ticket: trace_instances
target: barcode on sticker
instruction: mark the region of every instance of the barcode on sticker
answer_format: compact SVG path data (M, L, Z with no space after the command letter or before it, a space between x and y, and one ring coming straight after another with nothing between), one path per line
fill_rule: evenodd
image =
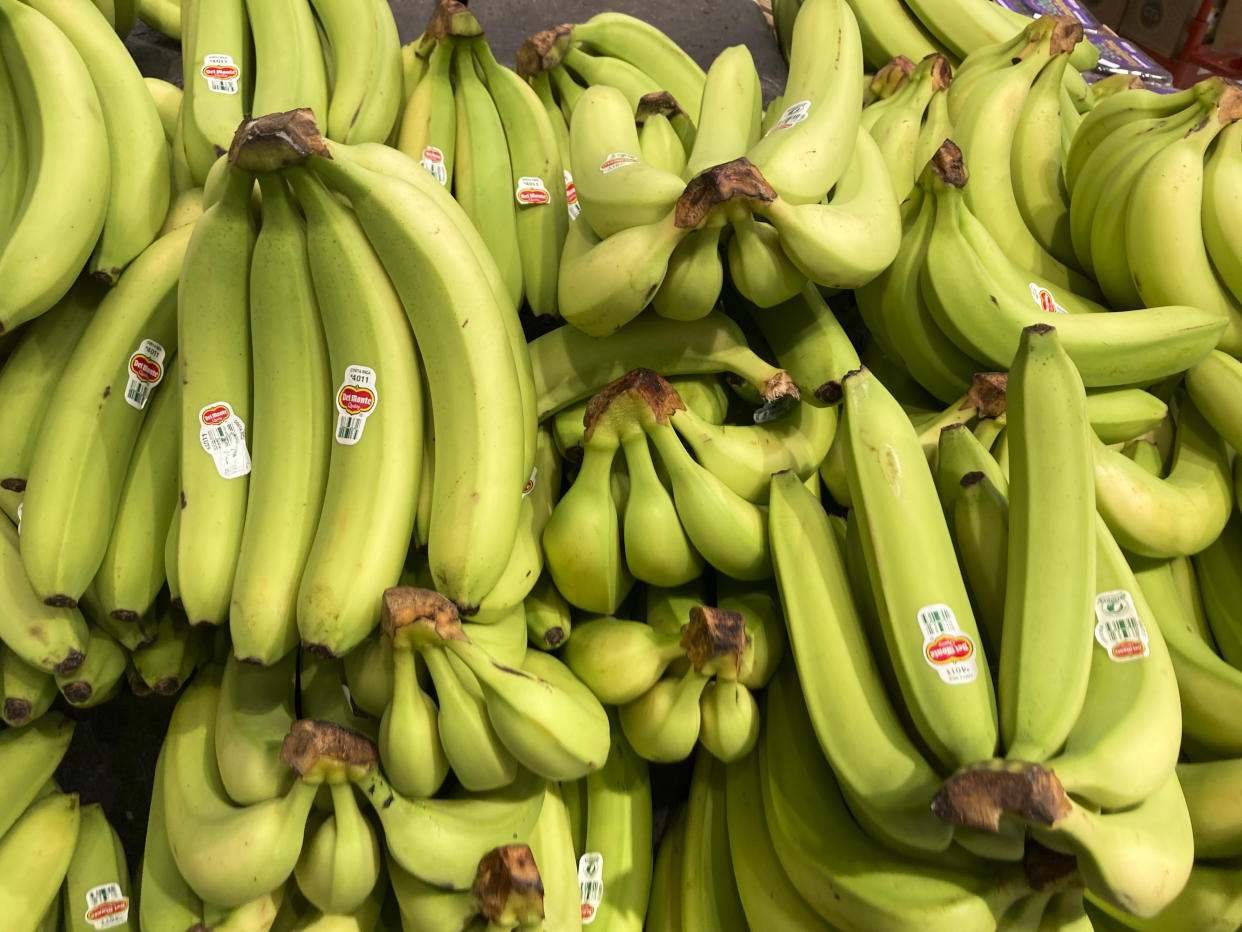
M448 175L443 152L440 148L432 146L425 146L422 152L419 164L425 169L443 186L448 186Z
M336 394L336 406L338 413L335 441L343 445L354 445L360 440L364 430L366 420L374 410L378 402L376 373L370 367L351 365L346 368L342 382Z
M229 54L210 54L205 56L203 65L200 72L207 83L208 90L214 93L233 95L238 94L238 81L240 74L240 69Z
M953 685L973 682L978 674L974 641L962 632L952 608L944 604L935 604L922 607L917 613L917 620L923 636L923 652L925 661L933 668L945 683Z
M199 411L200 433L200 445L212 457L218 473L224 479L238 478L249 474L251 470L251 460L246 446L244 422L235 413L228 402L220 401L205 406Z
M769 133L790 128L808 117L811 104L810 100L802 100L787 107L779 119L776 125L772 127Z
M1055 298L1050 291L1030 281L1028 286L1033 299L1040 308L1047 313L1069 314L1067 310L1056 302Z
M165 348L152 339L143 339L138 348L129 358L127 368L127 384L124 396L127 403L132 407L141 410L146 406L154 390L160 383L164 375Z
M603 855L595 852L587 852L579 859L578 874L581 910L581 920L583 925L593 922L597 915L599 906L602 900L604 886L602 873Z
M118 883L110 883L87 890L85 896L87 908L84 920L93 928L99 930L120 926L128 922L129 902Z
M1095 638L1113 661L1120 662L1144 658L1149 655L1148 633L1135 608L1131 594L1125 589L1099 593L1095 600L1095 613L1097 620L1095 628Z
M572 175L568 170L563 170L563 172L568 213L571 221L576 220L581 211L581 206L578 202L578 198Z

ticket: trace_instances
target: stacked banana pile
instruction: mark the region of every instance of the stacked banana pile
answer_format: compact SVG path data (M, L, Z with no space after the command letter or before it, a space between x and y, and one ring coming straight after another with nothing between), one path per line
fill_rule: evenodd
M1242 467L1242 366L1237 338L1242 91L1213 78L1175 95L1081 80L1082 27L1054 16L1012 24L1000 7L852 4L839 0L776 6L791 68L783 94L764 108L750 52L726 48L705 72L653 26L614 12L532 36L513 71L495 60L477 17L448 0L403 50L386 2L187 0L174 17L185 39L186 89L141 79L91 0L0 0L4 223L0 424L0 771L12 778L0 809L0 905L15 929L269 930L696 929L1236 929L1242 922ZM56 706L97 707L124 691L177 697L156 767L141 865L132 875L107 818L53 781L74 729ZM97 127L92 165L70 144Z

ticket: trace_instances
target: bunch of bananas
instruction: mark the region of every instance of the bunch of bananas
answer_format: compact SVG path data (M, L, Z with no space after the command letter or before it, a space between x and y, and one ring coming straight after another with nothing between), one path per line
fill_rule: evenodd
M122 271L154 240L167 212L170 194L169 167L158 115L138 69L109 21L90 0L11 0L0 6L0 50L5 66L0 72L0 271L0 333L8 334L25 322L42 315L64 298L83 268L104 284L114 285Z

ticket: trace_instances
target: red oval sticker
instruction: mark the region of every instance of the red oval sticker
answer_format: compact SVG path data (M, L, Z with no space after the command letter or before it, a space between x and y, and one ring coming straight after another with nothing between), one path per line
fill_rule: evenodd
M138 353L131 359L130 369L137 378L143 382L151 383L160 381L162 373L162 368L158 362L143 354Z
M201 419L203 424L209 426L216 426L222 423L228 419L230 415L229 407L223 404L210 406L201 413Z
M338 395L338 405L350 415L356 415L371 410L375 404L375 393L370 389L365 387L343 386Z
M973 643L969 638L962 635L952 635L946 634L938 637L926 645L926 656L931 663L941 665L963 661L971 657L974 651Z

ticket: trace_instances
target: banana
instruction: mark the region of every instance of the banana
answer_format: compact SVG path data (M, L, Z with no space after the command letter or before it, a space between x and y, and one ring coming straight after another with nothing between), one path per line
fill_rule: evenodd
M584 217L595 234L603 240L624 230L655 223L668 214L683 192L685 184L681 177L648 164L641 158L641 147L634 121L634 108L620 91L608 85L596 85L587 89L576 106L570 126L570 163L574 172L574 183Z
M516 535L521 489L529 477L528 461L534 450L534 425L526 423L518 369L505 316L513 311L501 306L485 272L445 214L410 185L331 159L312 158L313 169L349 198L406 308L432 390L436 459L434 497L428 556L437 586L471 614L502 574ZM443 301L444 312L428 316L417 312L429 300ZM469 335L462 329L465 322L474 325Z
M850 4L857 20L865 63L876 68L898 55L907 55L918 60L932 53L944 53L944 47L929 32L916 16L902 3L875 4L855 1ZM792 11L797 8L796 2L791 1L776 4ZM784 28L792 32L792 21Z
M1088 686L1093 645L1084 619L1091 617L1096 549L1092 540L1096 490L1091 477L1091 438L1082 383L1054 328L1047 325L1025 328L1011 371L1005 400L1013 453L1009 488L1010 524L1005 593L1005 615L999 665L998 690L1003 741L1009 758L1043 762L1060 749L1080 712ZM1062 635L1049 637L1050 625L1063 624ZM1059 581L1056 587L1046 585L1051 575Z
M671 663L684 655L679 630L661 631L646 623L608 616L599 616L578 621L575 627L575 636L567 640L561 658L600 701L609 705L623 705L637 699L657 683Z
M70 38L43 13L17 0L0 2L0 50L6 62L25 136L27 175L24 194L0 252L0 286L5 297L0 307L0 333L8 331L48 310L65 295L95 246L108 213L112 157L100 101L89 70Z
M1076 267L1077 263L1069 231L1069 196L1063 177L1060 129L1063 117L1062 87L1069 60L1067 51L1053 56L1051 61L1035 78L1017 120L1010 156L1010 173L1016 205L1029 230L1041 247L1067 267Z
M28 5L48 17L77 48L96 88L108 141L110 179L107 209L100 238L88 266L92 275L113 285L123 269L155 239L168 210L171 179L163 128L146 84L120 38L93 4L76 0L34 0Z
M722 610L736 612L743 616L747 638L737 679L738 683L753 691L759 690L766 685L781 662L787 650L784 619L777 588L774 583L745 583L717 574L716 583L716 607Z
M172 0L138 0L138 14L142 21L158 32L165 36L179 41L181 37L181 14L180 5Z
M321 508L308 525L313 534L297 593L297 625L302 639L339 655L358 643L378 622L377 591L397 580L412 530L419 472L422 439L407 432L411 417L422 419L422 396L414 342L397 296L356 220L309 174L291 170L290 180L307 216L307 256L326 341L332 377L341 379L336 401L337 414ZM319 432L319 424L312 433L302 433L308 442Z
M1156 154L1139 173L1130 192L1125 227L1126 254L1138 292L1149 306L1159 305L1174 297L1211 311L1229 323L1220 343L1222 349L1236 353L1242 351L1242 305L1221 282L1204 245L1202 211L1205 151L1224 126L1242 116L1242 91L1232 86L1221 95L1202 124Z
M1160 427L1168 413L1168 405L1163 401L1146 390L1121 388L1091 391L1086 396L1088 418L1097 437L1106 445L1128 441L1148 433Z
M201 662L205 660L209 629L193 629L188 626L182 613L173 610L171 605L161 597L154 606L155 643L131 650L130 663L145 686L160 696L171 696L178 692Z
M590 53L580 44L567 46L562 55L560 67L570 70L583 85L590 86L610 86L622 92L632 109L636 109L644 96L662 91L660 87L651 76L629 62L609 55Z
M524 601L525 615L530 646L547 650L555 649L568 641L572 630L571 607L554 585L549 574L541 574Z
M649 761L663 763L684 760L693 750L698 739L701 722L699 699L710 678L691 667L686 672L660 678L657 683L636 699L619 707L619 721L626 738L640 756Z
M375 830L359 809L352 783L345 782L329 784L332 801L332 812L311 834L294 869L298 887L312 905L325 913L349 913L359 908L370 897L378 882L382 866L379 842Z
M74 722L55 711L46 714L25 728L9 728L0 733L0 764L14 782L0 805L0 839L7 835L29 806L41 795L40 790L50 779L68 750L75 729Z
M863 80L862 48L856 19L846 0L804 0L795 20L789 59L789 72L783 93L784 112L778 123L745 153L784 202L792 205L815 204L849 173L849 164L858 158L852 154L851 139L855 139L862 102Z
M641 930L647 910L652 879L652 855L651 786L647 762L637 755L616 723L614 714L610 749L602 768L586 776L587 820L585 850L578 863L583 924L598 924L605 930Z
M877 143L885 159L895 193L903 197L915 183L923 165L915 160L925 112L932 98L948 88L950 81L950 70L947 58L933 54L923 59L889 100L891 104L872 120L865 120L868 130Z
M934 93L928 105L915 147L914 168L917 176L939 148L953 133L953 126L949 111L949 87ZM956 82L959 78L955 75L951 81Z
M109 927L127 926L133 898L129 872L120 837L108 820L101 806L97 803L80 807L78 832L74 851L66 872L62 896L65 920L64 928L73 932L92 932L107 921Z
M94 576L105 554L128 467L150 396L165 375L165 367L180 343L175 322L177 283L193 228L187 226L155 242L131 265L123 281L106 296L87 327L52 396L31 457L30 474L23 500L23 562L37 592L46 600L72 606Z
M133 622L148 613L165 581L164 544L174 512L178 510L178 449L180 406L180 384L171 379L162 391L157 392L137 436L125 479L119 493L116 515L106 549L92 583L96 598L110 617Z
M1198 762L1182 762L1177 765L1177 775L1185 796L1193 832L1196 858L1228 858L1242 855L1242 824L1235 794L1239 768L1239 758Z
M765 726L758 749L763 811L780 866L803 898L826 921L836 927L874 930L992 928L1000 914L1031 890L1018 864L989 864L986 872L975 874L953 866L945 857L933 864L898 855L863 831L850 815L826 758L805 751L816 743L810 720L799 700L791 666L779 671L765 695Z
M724 49L716 56L708 70L703 88L699 115L694 120L697 130L693 147L687 156L681 176L687 181L706 169L744 156L760 137L760 121L762 106L762 90L752 56L746 46L739 45Z
M1242 448L1242 409L1237 392L1242 389L1242 361L1218 350L1214 350L1185 373L1185 383L1188 394L1195 407L1211 426L1235 451ZM4 375L0 369L0 379Z
M1022 328L1047 321L1047 313L1038 301L1064 302L1066 294L1055 296L1027 271L1016 266L963 203L961 188L968 186L955 144L945 142L927 174L937 203L935 224L921 278L922 291L935 320L958 345L991 367L1007 368L1014 356ZM1225 327L1219 315L1192 307L1169 306L1112 313L1068 313L1055 318L1059 338L1087 387L1145 384L1184 370L1203 358ZM977 314L980 295L990 295L996 303Z
M971 471L964 474L952 499L947 500L946 515L950 520L960 564L981 624L981 631L995 675L997 671L1003 637L1003 623L1008 545L1008 502L1005 496L983 472Z
M1196 861L1184 888L1159 914L1149 918L1141 918L1119 910L1091 892L1086 892L1087 910L1097 930L1134 928L1149 932L1169 932L1186 927L1188 922L1199 928L1216 932L1230 928L1236 919L1242 918L1242 898L1238 884L1240 867L1236 861ZM1104 925L1110 919L1114 921L1114 926Z
M629 481L629 491L623 515L623 538L626 568L639 580L657 586L676 586L700 575L705 561L690 542L680 520L673 497L657 474L645 434L638 425L634 425L621 439Z
M750 302L762 308L768 308L794 298L807 284L806 276L790 259L781 246L780 235L772 225L748 216L732 223L732 233L727 242L727 253L730 276L736 290ZM693 232L690 237L706 235L711 230Z
M719 761L727 764L739 759L752 751L760 731L759 708L750 689L735 678L719 677L707 684L700 698L700 731L699 738L701 746Z
M214 719L221 691L219 667L206 669L183 693L173 713L164 747L163 797L168 841L178 869L194 892L205 901L223 907L240 906L281 885L292 872L302 847L304 826L320 784L298 778L286 794L244 807L232 805L215 765Z
M690 784L681 879L682 887L681 901L683 929L716 929L722 932L744 932L748 927L740 898L733 879L727 827L725 768L701 748L696 755Z
M1196 554L1219 536L1234 508L1226 446L1189 400L1181 405L1172 466L1166 478L1154 476L1121 453L1110 450L1097 440L1093 442L1096 496L1099 509L1120 545L1134 553L1155 558Z
M755 387L766 402L788 394L787 375L751 352L741 329L722 313L714 312L695 321L673 321L654 315L641 315L608 337L594 340L574 327L560 327L532 341L530 347L538 414L541 420L575 402L592 394L638 366L646 366L664 376L732 372Z
M1098 515L1095 522L1096 552L1095 609L1098 620L1086 695L1080 715L1068 734L1064 749L1047 763L1069 793L1105 809L1118 809L1137 804L1158 790L1176 764L1181 735L1181 712L1175 672L1159 625L1121 551Z
M845 373L858 368L860 364L858 354L838 319L817 288L807 283L796 296L771 309L755 309L744 307L776 359L797 385L804 400L811 404L826 404L816 394L817 389L833 381L839 382ZM682 387L677 385L685 401L688 397Z
M14 220L19 214L24 197L28 176L28 160L26 132L16 94L12 76L7 67L0 69L0 123L4 128L0 133L0 150L4 153L0 161L0 230L7 236Z
M660 88L671 93L681 105L693 123L698 124L700 118L699 105L703 95L706 76L696 62L669 37L642 19L620 12L607 11L598 13L583 23L574 25L571 35L573 41L583 43L593 51L623 60L648 75Z
M42 917L55 902L73 858L80 829L80 810L78 794L53 793L33 803L0 840L0 866L8 879L0 896L0 907L12 932L38 932L42 925Z
M898 253L892 264L873 280L856 291L860 311L868 325L904 364L917 383L942 402L961 397L974 373L985 367L956 344L938 326L919 287L919 277L926 260L929 239L935 223L936 207L934 199L916 188L908 201L910 205Z
M483 239L500 272L510 304L515 308L521 306L523 293L523 269L518 242L517 201L508 195L513 176L505 129L494 102L477 70L476 58L468 41L460 40L454 53L453 69L456 137L453 176L453 195Z
M545 781L522 769L514 783L500 790L458 798L432 799L410 799L396 793L376 767L351 777L379 816L388 852L395 864L425 882L442 888L468 890L474 879L480 857L498 844L528 836L535 823L544 798Z
M749 926L757 932L776 932L783 929L799 929L808 932L828 932L832 927L812 909L795 889L781 866L768 831L763 808L763 788L760 778L757 751L726 767L726 819L733 874L739 897Z
M1242 301L1242 254L1237 245L1238 228L1236 219L1239 178L1242 167L1242 126L1235 122L1224 128L1208 154L1204 167L1202 211L1203 238L1212 266L1236 300Z
M1219 537L1195 555L1193 563L1212 635L1222 657L1232 665L1242 670L1242 621L1236 601L1239 591L1238 572L1242 554L1242 520L1235 509Z
M652 932L672 932L682 929L681 903L682 899L682 866L684 861L686 814L686 807L683 803L672 811L655 855L652 882L646 918L646 928Z
M515 73L497 62L484 39L472 39L472 48L504 129L516 205L516 235L521 262L523 289L528 305L536 316L555 316L557 312L557 283L560 254L569 226L562 160L551 121L535 91Z
M892 845L929 851L943 851L951 840L951 830L932 816L927 806L940 778L907 736L874 666L859 610L851 597L843 551L820 506L791 472L774 475L768 513L776 576L786 616L792 654L799 670L803 694L819 745L846 793L853 811L873 835Z
M0 521L0 593L12 610L0 616L0 639L23 660L35 667L50 673L70 673L83 663L88 638L87 626L78 608L47 606L32 589L21 559L17 529L6 520Z
M68 703L77 708L92 708L112 698L119 690L124 680L128 659L127 650L102 628L91 626L85 660L73 673L55 674L56 685Z
M28 480L30 462L47 406L45 402L52 394L103 294L95 284L83 282L70 290L54 307L24 328L0 371L0 431L7 439L0 452L0 508L12 520L16 520L17 508Z
M546 786L544 798L537 820L531 831L529 843L543 885L545 914L543 928L548 932L575 932L582 927L581 905L577 872L577 860L568 810L559 784L550 782Z
M445 889L427 882L405 870L390 854L386 860L387 874L390 880L401 918L401 928L406 932L414 932L421 929L454 929L461 930L481 928L478 915L479 905L470 890ZM575 887L575 909L577 904Z
M26 663L14 652L0 643L0 700L4 704L0 708L0 718L8 725L16 727L27 725L36 720L48 711L58 692L53 676Z
M901 228L897 202L882 154L868 132L858 126L854 146L827 203L790 201L780 196L756 203L754 210L769 221L779 234L782 247L793 264L814 283L834 288L851 288L866 284L892 262L899 248Z
M396 147L419 163L446 189L453 176L456 132L456 116L451 79L451 68L455 44L445 39L438 39L427 58L427 67L407 103L401 121Z
M173 141L184 92L179 86L159 78L144 75L142 80L155 106L167 144L171 145Z
M254 395L251 451L254 461L230 602L229 625L235 655L255 663L272 664L291 651L298 641L297 607L299 583L315 538L329 472L331 443L329 354L314 289L306 231L283 177L270 173L259 176L263 202L263 224L254 245L249 293Z
M280 2L246 0L246 15L254 47L255 72L252 106L248 112L258 116L306 107L321 115L328 115L328 81L319 36L310 4L305 0L284 0Z
M176 565L179 596L191 623L223 624L227 618L244 525L251 461L245 429L251 422L252 375L249 294L250 264L256 229L250 211L253 176L230 167L223 199L207 210L195 226L186 251L178 295L178 353L181 382L180 508Z
M440 706L420 687L415 663L416 653L409 641L385 626L384 634L392 643L392 692L381 716L378 746L386 773L398 791L413 797L433 796L442 783L452 762L442 744L436 717L442 707L444 724L449 726L451 684L435 676L435 668L427 661L436 680ZM476 790L468 772L463 779L463 785ZM454 749L451 734L444 739Z
M393 666L391 644L384 636L382 630L378 628L355 649L345 656L342 661L351 701L357 708L373 718L379 719L391 698L393 687Z
M253 59L249 47L249 29L243 0L182 0L181 31L186 52L183 56L183 142L185 155L193 185L201 186L218 157L228 151L235 132L250 108L248 97L254 84Z
M398 35L391 8L385 3L372 3L359 26L358 19L362 12L358 5L337 0L312 0L315 12L328 38L334 65L325 123L329 137L345 143L385 142L396 125L399 110L410 95L403 87L402 57L397 54Z
M220 695L214 725L214 754L223 787L234 803L245 806L286 795L293 783L292 771L280 760L280 746L294 719L296 656L292 652L268 667L239 662L234 654L226 658L220 685Z
M997 739L996 709L991 680L961 573L952 556L952 547L934 483L918 438L900 406L865 368L844 378L845 469L851 498L858 512L862 546L887 650L917 730L942 765L950 769L990 756Z
M639 138L642 157L644 161L665 171L681 175L686 165L686 152L680 139L666 115L657 112L645 115L640 123Z
M614 612L628 593L634 580L624 560L621 517L609 491L612 466L620 442L615 433L601 432L585 441L581 466L573 483L556 504L544 527L541 540L546 567L557 588L569 603L585 610L607 614Z

